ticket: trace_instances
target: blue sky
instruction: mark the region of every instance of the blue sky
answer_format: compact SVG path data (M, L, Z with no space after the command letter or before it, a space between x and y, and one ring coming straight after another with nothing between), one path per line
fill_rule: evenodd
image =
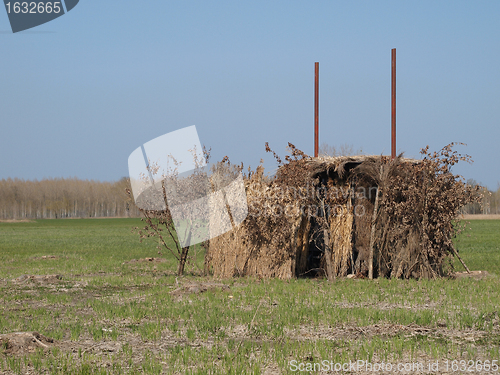
M314 62L320 61L320 141L336 146L347 144L370 154L390 154L390 67L391 48L397 48L397 149L409 157L419 157L419 150L427 145L435 151L453 141L468 144L457 149L472 156L476 163L457 167L455 171L495 189L500 178L497 165L500 158L500 1L228 1L177 1L82 0L71 12L51 22L23 32L11 34L6 11L0 8L0 178L40 179L46 177L74 177L112 181L128 175L127 158L133 150L153 138L195 124L202 143L212 148L214 160L228 155L232 161L255 167L263 157L268 170L275 168L272 157L265 153L265 141L282 156L288 141L308 153L313 154L313 108Z

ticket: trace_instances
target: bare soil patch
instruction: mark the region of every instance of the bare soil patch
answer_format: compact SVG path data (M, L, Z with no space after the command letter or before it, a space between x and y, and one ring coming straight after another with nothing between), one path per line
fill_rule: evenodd
M34 221L35 220L25 219L2 219L1 221L0 219L0 223L29 223Z
M43 335L37 332L13 332L15 333L1 334L0 337L0 346L5 354L10 355L22 354L31 352L35 352L38 348L46 349L50 348L54 342L54 340Z
M486 215L478 214L476 215L462 215L462 217L461 218L465 220L496 220L500 219L500 215L498 214L492 214Z
M172 295L178 297L178 299L181 299L183 295L192 294L197 294L202 293L208 291L219 291L230 290L229 286L221 283L206 282L208 283L202 283L188 284L178 288L169 293Z
M78 341L73 341L65 339L55 341L36 332L19 332L0 335L0 342L4 354L17 356L36 351L39 348L45 350L55 346L67 353L72 353L72 360L76 363L81 363L82 359L80 354L89 353L102 357L104 362L106 357L110 354L124 356L123 348L128 347L132 357L132 361L137 364L142 362L147 352L157 355L177 346L188 346L194 349L203 347L210 348L217 344L212 338L187 340L183 335L173 333L165 329L157 341L143 341L139 335L126 331L117 341L106 339L95 341L88 334L82 335ZM293 340L304 341L328 340L353 342L377 337L388 338L401 335L407 338L418 336L425 336L438 343L442 340L450 341L458 345L476 344L489 338L485 331L471 329L465 330L450 329L442 326L432 327L421 326L416 324L402 325L385 323L365 326L347 325L335 327L303 325L296 329L285 332L285 336ZM237 355L239 345L230 351L227 347L229 341L258 343L271 342L270 338L252 336L248 331L246 326L236 326L231 329L226 330L227 337L223 341L219 341L217 345L222 345L230 355ZM432 358L420 352L418 360L422 362ZM274 367L274 371L265 368L264 373L278 373L279 369ZM381 362L375 356L372 362ZM304 358L305 363L310 359ZM370 372L360 372L364 374Z
M45 255L43 256L30 258L33 260L55 260L60 258L54 255Z
M33 283L33 282L44 285L53 284L58 284L64 278L60 275L55 274L53 275L26 275L26 274L18 277L12 280L13 283L18 284Z
M481 280L488 277L492 277L494 276L486 271L471 271L470 273L466 272L457 272L454 274L454 278L458 279L465 278L470 278L478 280Z
M413 323L408 325L388 324L376 324L362 327L354 325L348 325L340 327L323 327L301 326L299 329L289 332L288 336L296 340L316 340L320 339L333 340L357 340L365 338L382 337L389 337L399 335L403 335L404 337L423 336L438 340L444 338L457 344L472 343L483 339L489 335L486 332L472 329L464 330L448 329L445 324L440 324L436 327L425 327Z
M162 263L166 261L166 259L162 258L148 257L150 258L132 259L129 261L124 262L123 264L146 263L149 263L147 262L154 263Z

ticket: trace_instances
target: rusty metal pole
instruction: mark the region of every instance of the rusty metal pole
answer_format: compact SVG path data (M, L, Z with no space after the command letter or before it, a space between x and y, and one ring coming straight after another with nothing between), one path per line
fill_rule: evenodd
M318 158L319 148L319 62L315 62L315 80L314 103L314 156Z
M391 89L391 157L393 160L396 156L396 48L392 48L392 56Z

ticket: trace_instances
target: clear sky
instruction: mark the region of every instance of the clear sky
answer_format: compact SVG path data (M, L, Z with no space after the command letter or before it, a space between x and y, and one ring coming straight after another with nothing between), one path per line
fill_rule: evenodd
M309 154L313 154L313 114L314 62L320 61L320 141L336 146L347 144L370 154L390 154L390 118L391 48L397 48L397 149L409 157L419 157L419 150L428 144L435 151L453 141L468 144L458 150L471 155L476 162L453 170L496 190L500 177L500 1L400 1L181 1L82 0L72 11L53 21L27 31L12 34L6 12L0 7L0 178L40 179L46 177L70 177L112 181L128 175L127 158L133 150L153 138L195 124L202 143L212 148L215 160L228 155L232 161L255 167L263 157L269 170L276 168L264 147L266 141L282 156L289 141Z

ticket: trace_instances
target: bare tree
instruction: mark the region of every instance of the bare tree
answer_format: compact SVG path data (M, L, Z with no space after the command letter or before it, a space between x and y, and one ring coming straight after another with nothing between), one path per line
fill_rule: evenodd
M319 156L333 156L331 157L339 156L347 156L358 155L363 153L362 149L355 150L353 145L350 145L346 143L339 146L330 145L326 143L322 143L319 149Z

